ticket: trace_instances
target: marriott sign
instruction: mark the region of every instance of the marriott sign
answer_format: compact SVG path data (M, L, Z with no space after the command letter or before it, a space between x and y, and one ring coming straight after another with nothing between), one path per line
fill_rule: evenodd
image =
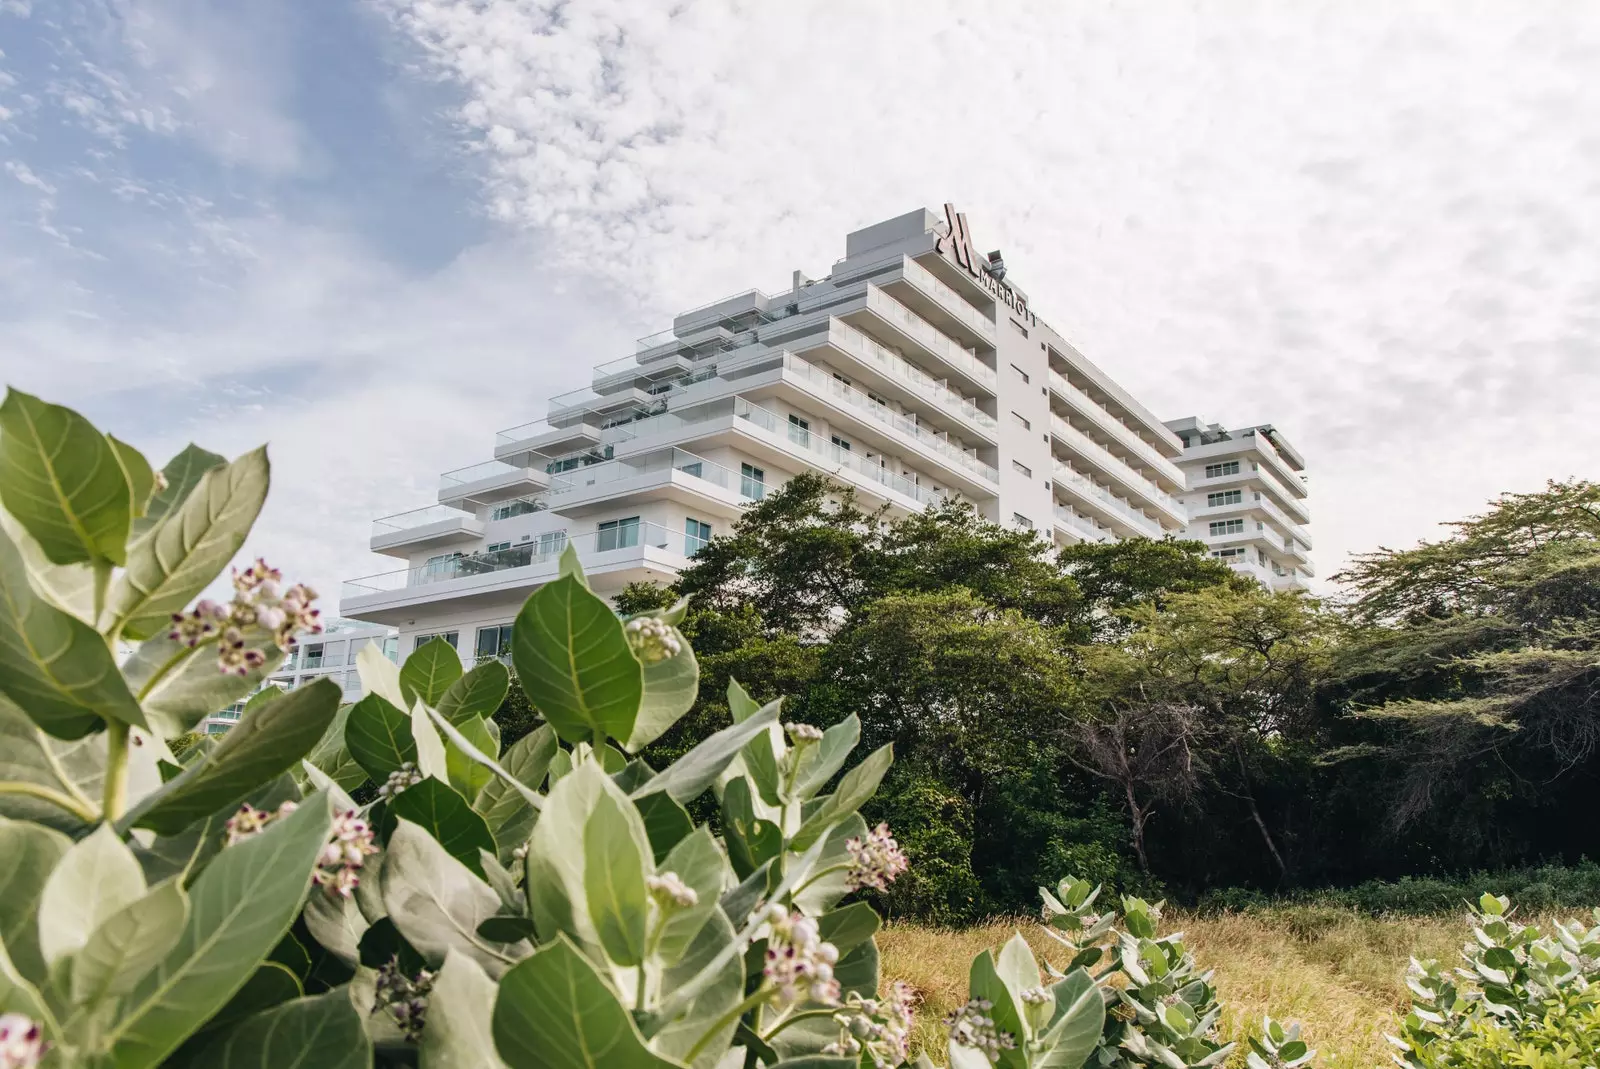
M935 245L935 250L963 269L995 297L1032 325L1037 325L1037 319L1028 308L1026 298L992 273L988 261L977 254L972 245L970 232L965 214L957 212L952 204L947 202L944 207L948 225L948 233L939 237Z

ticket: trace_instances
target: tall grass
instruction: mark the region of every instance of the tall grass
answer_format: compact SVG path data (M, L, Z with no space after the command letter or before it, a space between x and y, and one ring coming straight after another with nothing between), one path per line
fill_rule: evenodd
M1323 1069L1368 1069L1391 1064L1383 1037L1410 1002L1403 975L1410 956L1453 962L1469 932L1465 915L1375 917L1343 908L1291 906L1257 911L1196 915L1168 912L1162 920L1165 931L1182 930L1202 967L1215 969L1219 997L1226 1008L1220 1026L1226 1039L1241 1039L1267 1015L1301 1022ZM1041 958L1062 965L1059 945L1040 933L1037 922L1025 918L956 930L895 923L879 934L885 980L904 980L921 992L917 1039L940 1064L945 1060L939 1019L966 998L968 968L973 957L985 947L997 948L1018 929Z

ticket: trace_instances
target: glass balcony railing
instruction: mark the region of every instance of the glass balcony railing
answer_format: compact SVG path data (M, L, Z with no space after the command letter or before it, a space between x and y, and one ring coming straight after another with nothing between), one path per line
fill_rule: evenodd
M452 556L425 565L348 580L342 584L342 595L348 598L422 587L457 579L538 565L553 567L570 543L587 562L597 555L646 546L662 549L683 548L685 535L653 523L635 523L570 537L565 531L547 532L533 536L533 540L511 548Z
M903 414L894 411L862 391L841 381L823 369L785 352L784 367L807 381L815 388L839 403L861 412L871 418L915 439L919 444L991 483L998 483L997 470ZM850 330L845 324L835 324Z
M560 496L588 488L669 471L678 471L694 478L737 493L746 498L757 499L765 492L748 493L742 475L682 449L669 448L637 457L608 461L553 475L548 496L555 504Z
M1107 409L1054 370L1049 372L1050 387L1083 416L1091 420L1150 466L1162 470L1173 482L1181 485L1184 481L1181 471L1175 464Z
M1052 433L1075 446L1087 456L1092 457L1121 471L1124 480L1137 487L1141 493L1161 503L1180 516L1187 516L1184 508L1179 500L1159 489L1155 484L1110 452L1101 444L1074 428L1062 418L1052 414L1051 419Z
M921 486L912 480L834 443L770 411L738 397L736 401L735 414L770 433L784 439L790 447L807 455L807 461L818 465L846 469L914 500L920 505L932 505L942 500L946 495Z
M919 393L966 422L992 434L997 430L997 421L959 394L941 385L930 376L850 325L834 319L830 324L829 337L830 342L875 365L888 375L909 385Z
M909 257L903 257L903 273L906 280L932 298L947 312L992 341L996 333L996 324L934 275Z
M423 527L436 523L467 518L469 514L455 508L443 505L432 505L426 507L376 519L372 522L371 537L377 538Z
M1087 518L1079 515L1063 505L1057 504L1052 509L1057 520L1079 532L1092 541L1115 541L1115 536L1110 530L1100 527Z
M1133 526L1149 537L1160 538L1163 534L1161 526L1142 512L1114 495L1105 487L1101 486L1085 475L1058 461L1052 461L1052 477L1055 482L1069 484L1107 504Z
M478 481L499 477L511 477L526 469L499 461L490 461L446 472L441 474L439 488L441 492Z
M970 350L964 348L890 296L875 285L870 284L866 287L868 308L887 319L948 363L978 382L982 382L993 391L996 384L996 372L977 359Z

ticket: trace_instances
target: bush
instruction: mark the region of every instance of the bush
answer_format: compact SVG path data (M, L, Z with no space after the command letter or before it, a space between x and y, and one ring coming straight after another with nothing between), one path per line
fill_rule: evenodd
M1518 901L1522 908L1537 912L1588 907L1600 900L1600 864L1584 859L1573 865L1550 865L1493 872L1476 872L1457 877L1406 877L1393 881L1367 881L1349 888L1313 889L1280 896L1269 896L1254 890L1235 888L1218 889L1200 896L1196 905L1202 911L1241 910L1297 904L1325 906L1378 915L1386 913L1424 915L1455 912L1481 895L1485 888Z

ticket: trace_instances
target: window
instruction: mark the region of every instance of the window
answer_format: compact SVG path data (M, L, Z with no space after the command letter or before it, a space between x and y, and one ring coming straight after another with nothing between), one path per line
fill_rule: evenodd
M831 435L831 441L834 446L842 450L847 452L852 450L852 445L848 440L836 435Z
M1257 548L1257 555L1259 563L1264 566L1268 563L1268 559L1264 550Z
M485 551L491 553L510 549L511 544L509 540L489 544L485 547Z
M357 663L357 658L360 651L366 646L372 642L372 639L366 638L359 638L352 640L346 664L353 665Z
M306 669L322 668L325 648L322 643L305 646L302 667Z
M1209 522L1209 534L1213 536L1242 533L1244 528L1244 521L1240 519L1230 519L1226 520Z
M1013 460L1011 465L1015 471L1027 478L1031 478L1032 472L1030 468L1017 461Z
M513 629L512 624L507 623L502 625L482 627L477 630L475 653L478 661L509 656Z
M1034 523L1028 518L1018 513L1013 513L1013 523L1019 527L1026 530L1034 530Z
M534 501L522 500L516 500L506 504L498 506L491 513L491 520L501 520L538 511L543 507Z
M567 538L565 529L560 531L543 532L537 536L538 553L541 558L558 555L565 549Z
M384 656L392 662L398 662L398 656L399 640L398 636L392 636L385 638L383 648Z
M679 470L690 476L698 478L703 478L703 461L694 461L682 464L678 466Z
M869 390L866 394L870 400L882 407L889 408L889 403L887 399Z
M809 423L806 419L791 413L788 417L788 432L790 440L808 448L810 443Z
M711 525L688 516L685 523L685 554L692 557L711 540L712 534Z
M1227 491L1207 494L1207 507L1214 507L1238 504L1242 502L1242 492L1238 490Z
M1240 466L1238 461L1230 461L1221 463L1206 465L1204 477L1208 479L1221 477L1227 475L1234 475L1239 474Z
M1211 552L1210 556L1214 558L1227 559L1246 556L1246 550L1242 547L1233 547Z
M1028 330L1019 322L1014 318L1010 318L1011 325L1025 338L1029 336Z
M635 516L616 520L603 522L598 525L598 531L596 549L601 552L637 546L639 542L640 517Z
M765 491L764 482L764 470L747 463L741 463L741 496L754 500L763 500Z
M413 652L434 639L443 639L453 650L458 647L459 632L455 631L437 633L419 634L415 637L413 645Z
M1030 382L1030 376L1018 366L1014 364L1010 364L1011 368L1013 371L1021 380L1025 384Z
M851 380L840 374L834 371L833 376L834 379L848 387L852 385Z
M1031 422L1014 410L1011 414L1013 420L1019 425L1025 429L1031 429Z

